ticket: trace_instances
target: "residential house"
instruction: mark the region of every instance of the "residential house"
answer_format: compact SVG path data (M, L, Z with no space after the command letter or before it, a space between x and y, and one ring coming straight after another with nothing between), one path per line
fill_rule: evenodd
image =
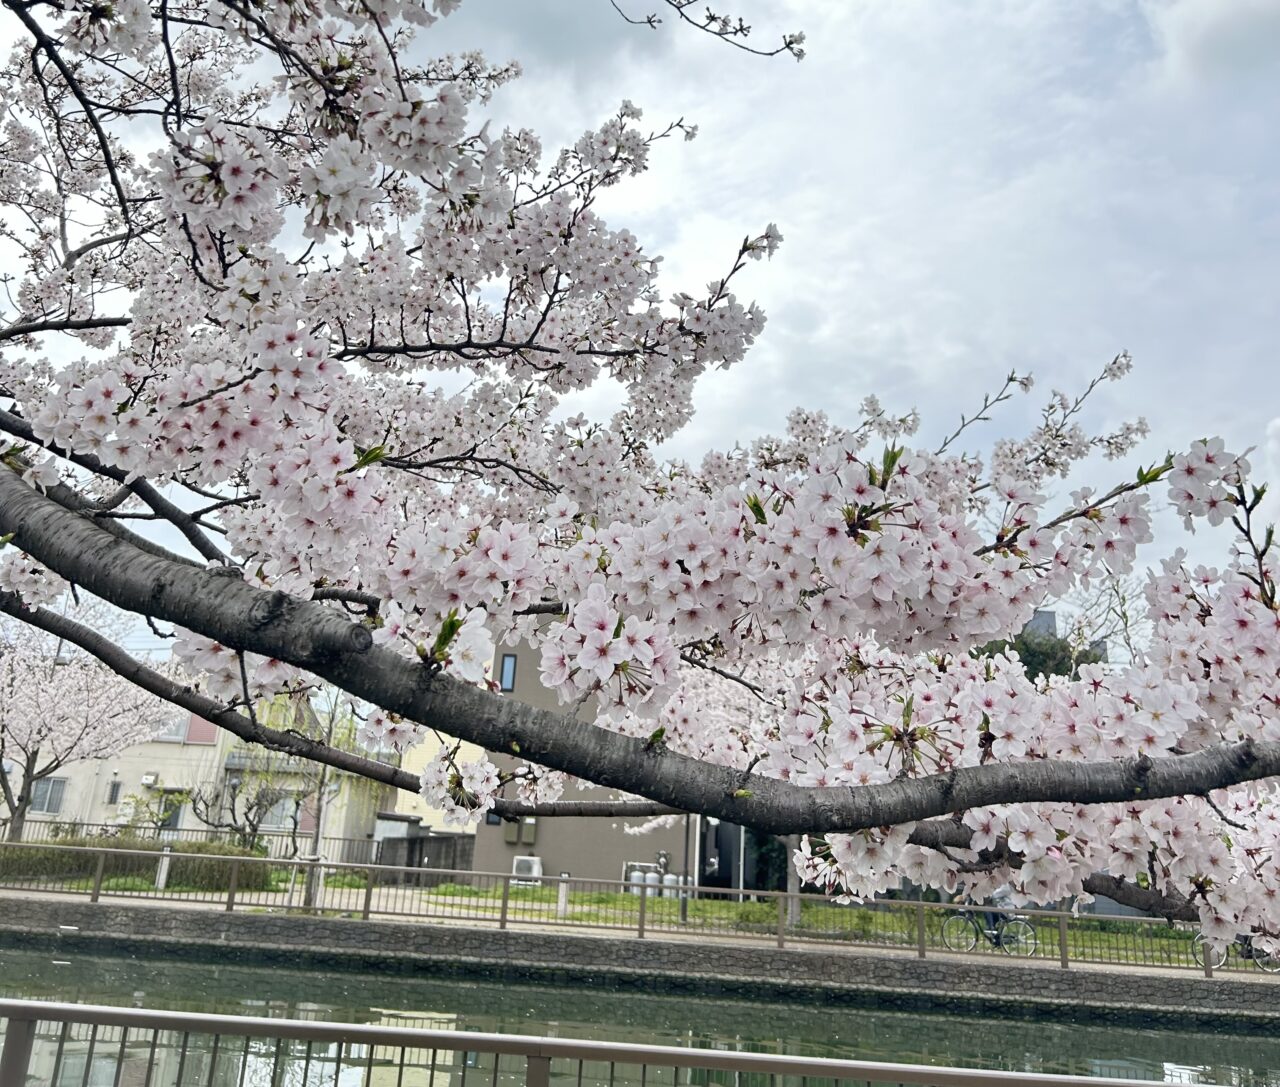
M274 855L308 854L319 817L323 854L335 860L362 862L373 860L373 835L378 810L390 806L389 788L353 774L331 769L324 770L322 801L319 765L249 744L195 715L174 718L154 739L128 746L106 759L72 762L36 784L24 836L30 839L98 832L129 825L181 841L235 835L229 828L209 825L226 820L226 808L234 797L267 784L274 798L260 817L262 839ZM300 708L281 698L257 707L258 719L275 728L294 728L318 735L318 723L310 707Z
M569 874L577 878L622 880L635 869L647 869L684 875L697 871L701 828L696 817L670 817L660 820L559 817L543 818L528 817L518 823L504 822L491 814L477 829L474 862L475 870L506 873L539 870L549 876ZM525 642L515 647L499 647L492 671L503 694L541 708L561 710L557 699L539 680L539 653ZM617 795L607 790L568 788L562 799L602 799ZM493 756L498 765L514 765L514 758Z

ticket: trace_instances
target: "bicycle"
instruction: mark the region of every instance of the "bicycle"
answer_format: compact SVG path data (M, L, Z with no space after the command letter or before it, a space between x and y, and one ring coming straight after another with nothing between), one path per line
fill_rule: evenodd
M1210 965L1212 969L1218 969L1225 963L1230 951L1234 949L1238 958L1252 961L1255 967L1269 973L1280 973L1280 954L1268 953L1254 947L1252 936L1239 936L1222 950L1211 948ZM1206 945L1203 934L1197 933L1192 942L1192 955L1197 965L1204 967L1206 955L1205 951Z
M1034 955L1037 945L1037 937L1034 927L1022 918L1001 916L993 928L981 922L974 911L963 910L952 913L943 923L941 932L944 945L950 950L958 952L973 951L981 935L994 947L1009 955L1020 956Z

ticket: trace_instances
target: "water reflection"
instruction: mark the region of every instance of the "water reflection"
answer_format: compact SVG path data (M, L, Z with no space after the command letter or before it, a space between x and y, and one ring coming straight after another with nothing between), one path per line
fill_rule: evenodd
M327 972L0 949L0 995L167 1009L413 1026L447 1030L513 1033L942 1065L956 1065L1036 1073L1066 1073L1185 1083L1215 1083L1254 1087L1280 1087L1280 1043L1267 1038L868 1010L820 1005L794 1006L678 996L372 974ZM333 1052L294 1055L286 1064L292 1069L325 1065L326 1082L334 1082ZM459 1055L450 1053L448 1078L402 1080L457 1087L466 1072ZM64 1052L81 1060L73 1077L69 1067L58 1078L69 1083L83 1083L85 1046L82 1038ZM192 1083L208 1081L208 1053L196 1045L181 1059L206 1070ZM115 1071L101 1046L98 1054L109 1085ZM491 1082L492 1063L475 1083ZM90 1061L90 1084L99 1075ZM269 1067L274 1055L261 1055ZM166 1059L180 1059L174 1048Z

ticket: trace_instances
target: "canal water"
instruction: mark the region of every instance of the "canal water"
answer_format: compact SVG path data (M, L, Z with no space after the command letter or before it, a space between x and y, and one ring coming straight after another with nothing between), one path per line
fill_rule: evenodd
M1123 1077L1137 1080L1280 1087L1280 1040L1256 1035L1212 1034L869 1010L844 1007L791 1006L690 996L663 996L616 991L347 972L323 972L0 948L0 996L205 1012L342 1021L451 1030L511 1033L1018 1071Z

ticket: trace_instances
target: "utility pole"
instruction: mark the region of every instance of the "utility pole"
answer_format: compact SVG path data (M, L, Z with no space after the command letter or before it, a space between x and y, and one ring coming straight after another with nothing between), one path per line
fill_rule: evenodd
M316 797L315 818L311 842L311 865L308 871L304 896L304 906L309 908L313 906L317 897L318 868L323 837L323 822L328 781L328 764L322 763L320 767L319 783ZM331 747L332 743L336 713L336 707L331 704L329 710L325 741L326 746Z
M680 921L686 924L688 917L689 877L691 822L692 814L686 813L684 817L684 829L683 856L681 880L681 887L679 895L680 903Z

